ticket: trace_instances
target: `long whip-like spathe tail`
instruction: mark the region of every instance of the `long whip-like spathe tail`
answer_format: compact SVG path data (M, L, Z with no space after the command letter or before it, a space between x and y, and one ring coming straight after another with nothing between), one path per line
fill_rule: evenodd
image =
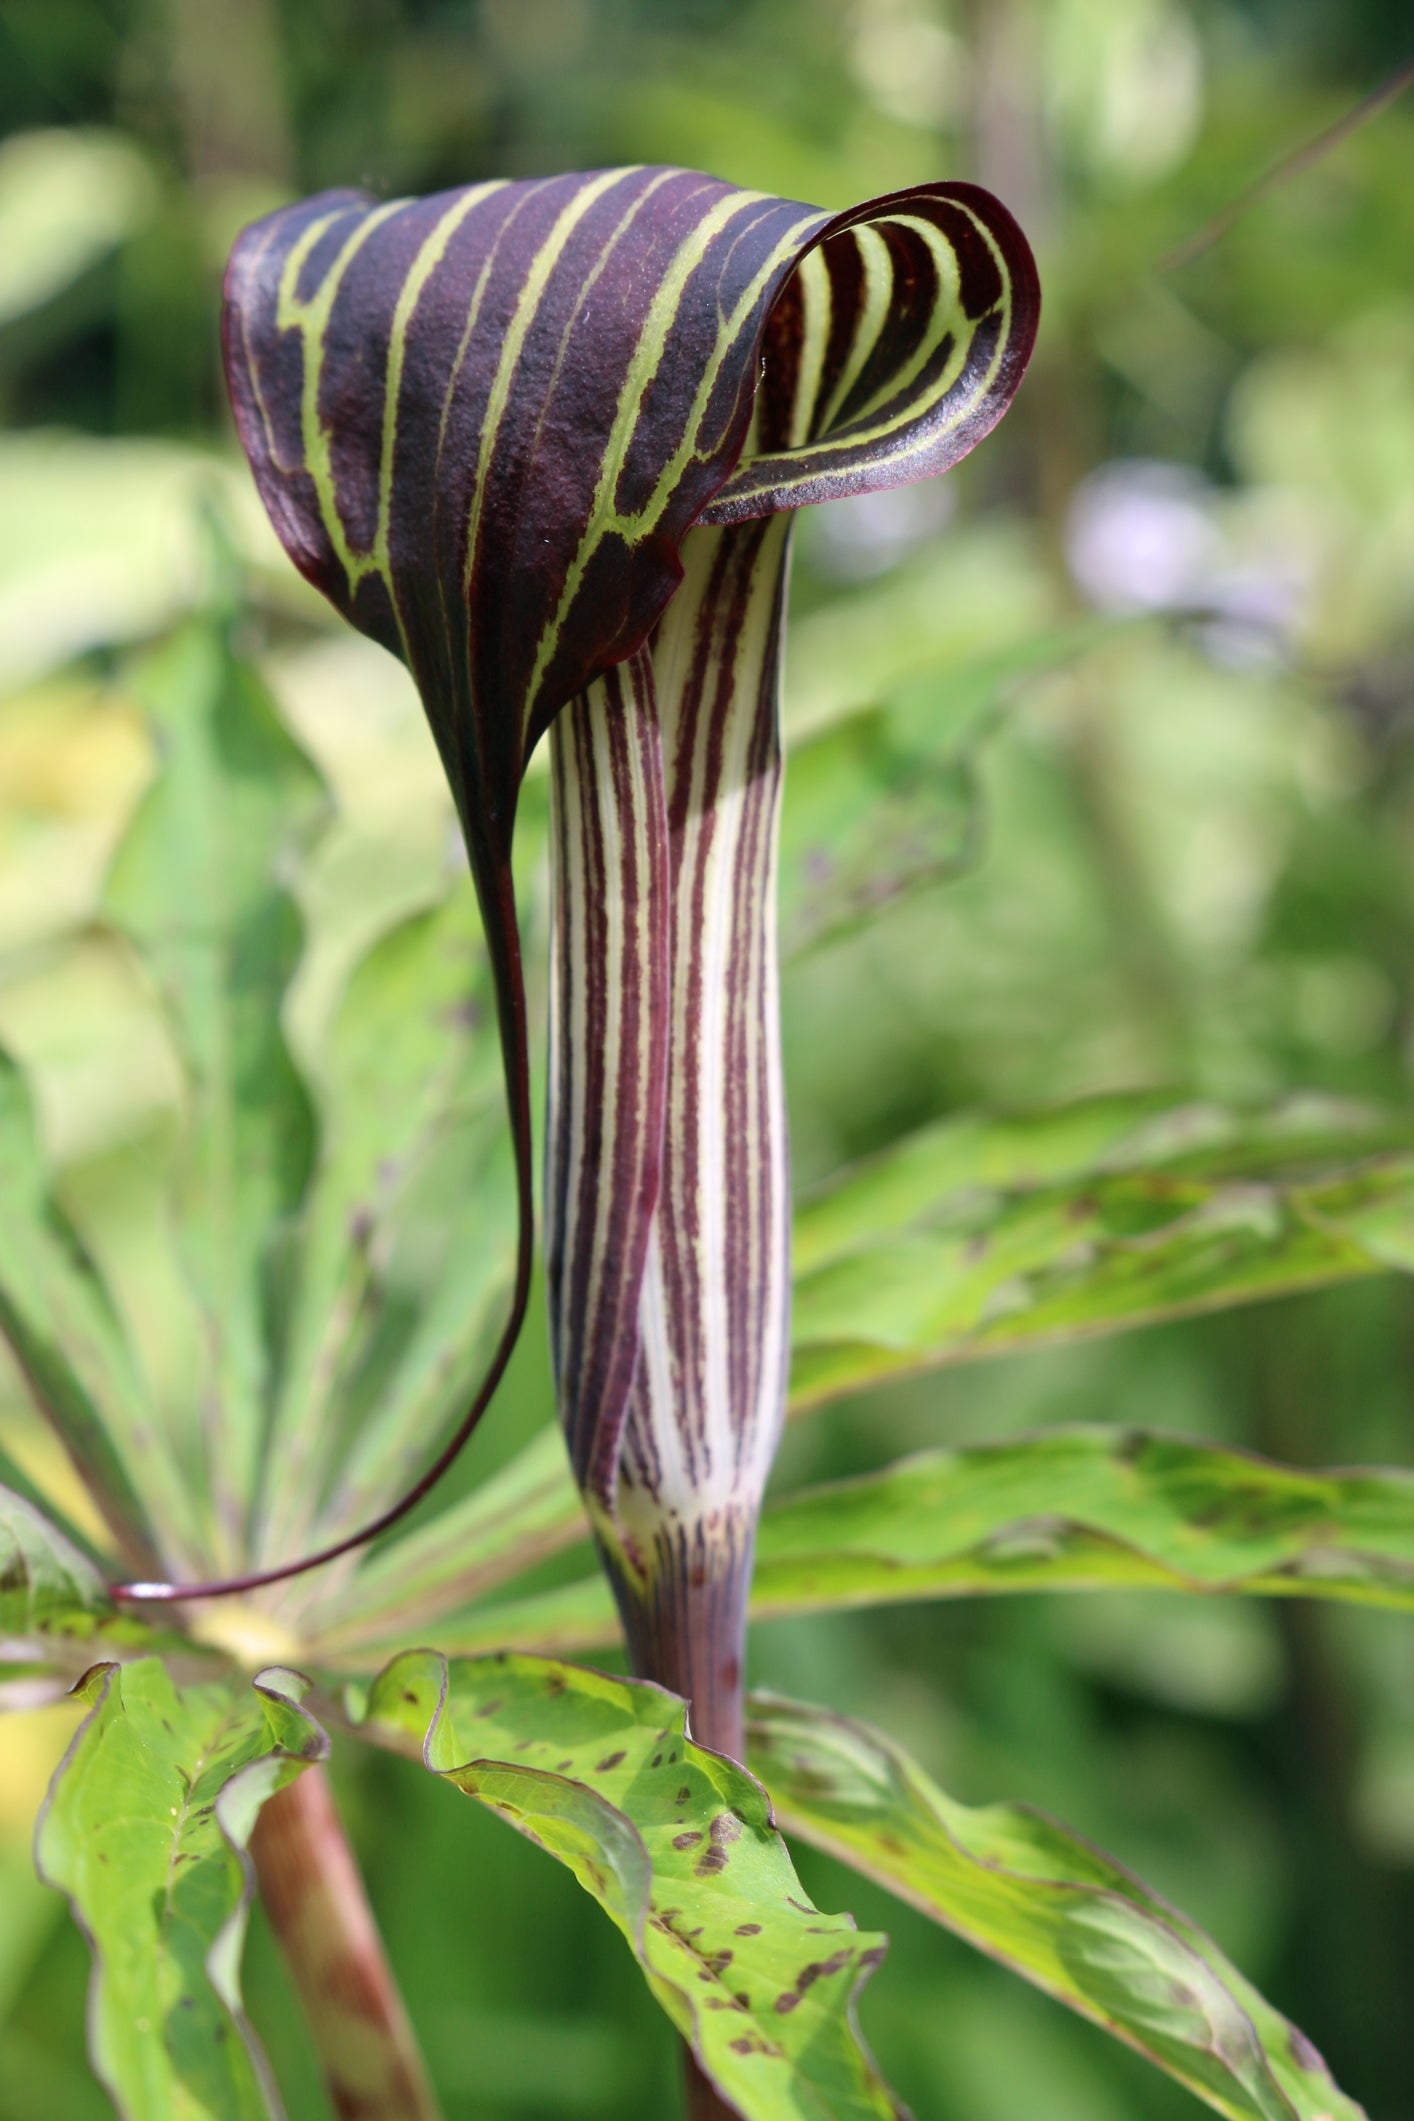
M507 1316L484 1377L462 1419L415 1484L393 1504L370 1521L332 1543L292 1561L234 1577L194 1583L136 1582L111 1585L112 1596L128 1602L171 1602L240 1595L286 1581L345 1556L392 1529L422 1501L458 1458L494 1397L518 1341L528 1307L534 1263L533 1163L528 1028L523 966L511 871L507 861L493 875L482 900L495 979L509 1118L516 1174L518 1222L513 1286Z

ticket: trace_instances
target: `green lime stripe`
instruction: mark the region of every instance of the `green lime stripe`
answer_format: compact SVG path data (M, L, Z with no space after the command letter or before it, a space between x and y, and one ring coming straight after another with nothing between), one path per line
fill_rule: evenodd
M462 193L424 240L406 276L393 314L386 365L380 457L378 514L373 547L362 571L378 571L387 585L409 662L411 651L393 579L389 549L390 524L397 437L397 419L409 326L428 280L445 257L452 238L475 209L488 198L506 187L503 180L480 185Z
M470 598L479 532L488 484L488 472L503 423L514 375L555 265L563 255L572 234L600 197L620 182L629 171L611 169L586 182L561 211L550 233L531 258L511 322L503 339L481 429L471 511L468 523L463 579L464 594Z
M633 544L649 534L668 505L688 466L701 457L697 437L724 361L779 266L821 225L822 215L812 214L793 225L755 274L729 315L720 322L714 351L703 365L682 441L665 464L651 495L637 512L624 516L611 507L612 494L636 432L646 394L660 368L686 281L736 219L770 201L762 193L744 192L728 194L706 215L677 252L655 294L622 389L588 517L586 534L567 574L555 614L543 630L527 693L528 704L536 700L565 622L595 552L608 535L617 533Z
M354 553L347 539L337 505L337 485L332 462L332 434L319 417L319 394L323 371L324 335L346 270L373 232L410 202L400 199L370 211L351 233L313 296L306 303L295 295L299 274L316 243L338 218L343 208L313 222L290 251L281 276L276 313L277 330L298 329L304 347L301 421L306 469L315 483L322 522L347 577L350 595L373 564L371 557Z

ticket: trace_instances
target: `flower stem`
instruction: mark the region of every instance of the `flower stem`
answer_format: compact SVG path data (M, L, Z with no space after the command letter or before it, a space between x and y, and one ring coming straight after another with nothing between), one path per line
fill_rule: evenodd
M692 1740L738 1760L743 1757L745 1633L754 1544L754 1522L738 1511L721 1511L712 1524L660 1530L646 1578L631 1577L614 1556L608 1560L635 1673L683 1696L688 1703Z
M745 1630L754 1545L754 1520L735 1512L724 1512L717 1523L670 1535L661 1532L647 1581L630 1578L613 1556L605 1555L623 1619L633 1671L683 1696L689 1704L689 1731L694 1742L740 1760L744 1756ZM737 2110L725 2102L684 2042L684 2121L736 2121Z
M301 2002L335 2114L364 2121L440 2121L439 2110L352 1851L339 1818L325 1770L317 1765L307 1769L264 1805L249 1843L261 1896Z

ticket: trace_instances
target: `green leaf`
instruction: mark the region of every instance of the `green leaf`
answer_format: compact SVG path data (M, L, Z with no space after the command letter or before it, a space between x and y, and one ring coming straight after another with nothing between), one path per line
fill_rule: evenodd
M723 2096L750 2121L826 2121L826 2117L892 2117L899 2111L854 2032L852 2004L861 1980L883 1954L883 1939L856 1931L848 1917L822 1917L803 1894L760 1785L737 1764L686 1739L683 1703L655 1687L534 1659L505 1656L451 1665L429 1652L397 1659L378 1679L369 1698L366 1730L399 1748L422 1747L426 1764L563 1862L605 1910L633 1951L656 1998Z
M1197 1106L1164 1112L1153 1100L1120 1097L999 1123L968 1117L922 1131L803 1207L798 1219L791 1404L798 1410L897 1375L1024 1346L1092 1335L1378 1272L1388 1263L1354 1222L1348 1188L1377 1185L1387 1219L1403 1182L1414 1201L1414 1163L1352 1174L1350 1164L1401 1138L1393 1123L1328 1101L1306 1100L1251 1118ZM1345 1219L1323 1212L1330 1187Z
M949 1799L894 1741L858 1722L768 1696L756 1696L750 1704L751 1759L766 1781L784 1828L849 1864L1145 2055L1231 2121L1359 2121L1362 2110L1335 2086L1315 2048L1236 1971L1204 1933L1099 1850L1038 1812L1013 1804L971 1809Z
M1253 1456L1142 1431L1096 1426L1060 1429L1002 1444L916 1454L883 1472L769 1500L760 1524L750 1611L754 1619L899 1601L1037 1591L1166 1588L1179 1591L1326 1598L1400 1610L1414 1610L1414 1474L1385 1470L1299 1472ZM618 1617L602 1580L591 1577L545 1592L438 1618L438 1639L462 1656L501 1646L561 1654L619 1640ZM382 1635L373 1627L361 1642L356 1628L320 1643L320 1655L367 1662Z
M839 938L915 890L956 876L972 866L981 853L984 825L983 799L976 780L976 758L1025 680L1078 657L1117 630L1112 621L1089 621L1032 634L1003 650L924 665L873 702L850 710L791 746L779 852L779 911L781 946L786 956Z
M1161 1091L1110 1094L1015 1115L960 1114L932 1123L846 1171L799 1205L793 1230L797 1270L802 1276L884 1239L933 1225L967 1225L978 1215L985 1217L1000 1196L1080 1184L1091 1178L1128 1172L1159 1172L1208 1179L1258 1179L1362 1159L1410 1142L1409 1123L1368 1107L1318 1094L1299 1095L1266 1110L1240 1111L1197 1102L1177 1105Z
M781 949L786 957L840 937L916 889L963 872L980 852L981 811L970 751L911 746L901 741L884 709L857 714L791 752L779 853L779 910Z
M264 1439L271 1380L264 1281L272 1235L301 1198L313 1155L312 1116L280 1029L280 1004L298 959L302 928L280 873L323 794L314 769L283 728L252 669L234 659L219 627L202 622L180 632L148 664L137 688L157 734L164 765L118 849L105 896L105 911L137 945L162 997L188 1081L188 1106L172 1179L177 1251L196 1306L206 1363L199 1424L179 1409L189 1480L211 1496L214 1557L242 1555Z
M314 1601L302 1611L301 1630L320 1662L343 1663L349 1645L366 1670L375 1646L384 1641L390 1649L498 1584L584 1538L587 1526L558 1424L547 1427L497 1473L407 1537L371 1552L350 1582L314 1587Z
M126 1556L149 1565L158 1543L154 1528L160 1521L168 1550L180 1551L192 1514L165 1439L153 1432L146 1392L105 1289L70 1226L52 1199L27 1088L17 1066L0 1051L0 1293L0 1335L8 1343L37 1405L66 1448Z
M147 215L156 189L152 169L137 142L124 133L54 128L13 134L0 148L0 325L50 300L130 234Z
M918 1454L878 1474L778 1499L762 1520L752 1610L756 1617L923 1597L983 1595L1007 1591L1136 1587L1334 1598L1406 1610L1414 1608L1414 1474L1395 1470L1304 1473L1249 1455L1146 1432L1097 1426L1060 1429L998 1445Z
M1398 1122L1331 1099L1310 1097L1246 1116L1147 1094L1110 1097L1013 1119L957 1118L916 1134L804 1205L796 1217L795 1412L890 1373L1079 1333L1109 1331L1155 1317L1400 1264L1402 1243L1414 1258L1414 1168L1405 1158L1371 1155L1401 1137ZM576 1540L584 1526L554 1440L546 1436L483 1502L475 1497L410 1540L388 1546L309 1611L320 1654L346 1670L435 1623L443 1646L463 1655L503 1646L562 1652L618 1639L613 1606L594 1580L500 1605L457 1609ZM995 1549L968 1551L963 1485L989 1491L997 1475L968 1455L927 1459L945 1518L919 1512L933 1546L912 1579L889 1558L837 1551L833 1529L819 1551L839 1564L812 1593L814 1560L796 1551L773 1573L789 1502L768 1506L757 1557L757 1613L868 1599L1105 1582L1175 1582L1169 1558L1145 1539L1122 1550L1113 1515L1088 1516L1110 1493L1078 1476L1074 1526L1022 1524L1050 1507L1033 1492L990 1525ZM1314 1533L1304 1562L1287 1555L1280 1589L1399 1602L1404 1594L1377 1549L1348 1558L1349 1576ZM1204 1549L1210 1573L1254 1574L1215 1534ZM1097 1431L1092 1464L1102 1469L1113 1446ZM797 1536L811 1540L811 1501ZM1177 1492L1164 1505L1181 1522Z
M306 622L320 620L325 608L289 567L251 490L243 467L213 453L162 440L26 428L0 435L0 487L7 503L0 524L0 691L26 684L86 653L154 639L209 598L214 584L202 513L214 502L247 568L258 572L261 599L287 606Z
M28 1499L0 1485L0 1644L51 1633L66 1636L90 1636L114 1611L104 1581L90 1560Z
M238 1968L253 1883L245 1846L263 1801L327 1751L326 1736L298 1704L307 1682L278 1668L259 1674L250 1690L215 1684L179 1688L158 1660L95 1667L79 1690L92 1707L55 1776L36 1833L36 1858L42 1877L65 1893L94 1953L89 2015L91 2061L126 2121L263 2121L281 2111L269 2072L241 2012Z
M442 905L404 922L376 943L351 976L323 1052L315 1088L321 1123L321 1160L297 1229L298 1262L285 1369L271 1439L271 1462L280 1472L268 1501L263 1551L273 1559L346 1529L378 1505L421 1460L471 1394L486 1326L510 1275L515 1194L504 1151L499 1062L489 968L473 892L466 881Z

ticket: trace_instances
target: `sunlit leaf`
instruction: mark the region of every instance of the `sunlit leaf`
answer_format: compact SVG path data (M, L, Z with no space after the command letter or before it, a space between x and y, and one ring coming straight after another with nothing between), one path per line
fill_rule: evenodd
M464 888L381 938L354 970L320 1055L315 1088L322 1134L320 1162L296 1234L300 1267L289 1324L289 1354L272 1430L270 1459L281 1471L270 1498L263 1548L272 1559L296 1550L317 1522L319 1538L359 1520L420 1461L471 1396L488 1319L509 1278L513 1249L514 1191L505 1150L491 978L472 893Z
M54 1777L36 1836L37 1863L46 1881L66 1892L95 1959L89 2011L91 2061L126 2121L265 2121L281 2112L269 2073L240 2008L239 1964L252 1885L245 1847L262 1802L328 1749L326 1736L299 1705L305 1683L295 1674L272 1669L258 1676L253 1688L225 1685L177 1686L158 1660L98 1666L82 1685L91 1710Z
M1402 1138L1390 1121L1317 1100L1249 1120L1198 1107L1164 1113L1152 1102L1120 1098L1013 1122L964 1119L921 1132L805 1206L799 1218L791 1401L799 1409L899 1374L1029 1345L1086 1336L1368 1275L1389 1263L1357 1230L1352 1204L1373 1187L1387 1222L1400 1181L1382 1164L1352 1173L1351 1165ZM1327 1219L1321 1211L1326 1186L1340 1187L1341 1216Z
M91 1635L104 1619L114 1616L105 1583L87 1556L30 1501L7 1486L0 1487L0 1642L49 1634L80 1637Z
M1252 1988L1201 1930L1104 1854L1045 1815L1015 1804L968 1808L949 1799L894 1741L863 1724L766 1695L750 1701L751 1760L765 1780L785 1830L830 1852L1146 2055L1231 2121L1358 2121L1363 2110L1337 2088L1310 2042Z
M1087 622L1031 635L1004 651L922 667L871 704L840 712L792 747L782 816L779 895L782 951L789 954L838 938L917 889L958 876L980 857L985 839L985 798L978 784L978 754L1026 679L1078 657L1114 630L1109 624Z
M366 1669L368 1644L385 1641L390 1649L438 1623L450 1611L585 1537L587 1526L558 1425L543 1429L508 1465L407 1537L372 1552L348 1583L314 1586L311 1603L303 1609L303 1625L321 1660L341 1662L344 1645L353 1644Z
M103 1284L51 1196L27 1087L14 1063L0 1053L0 1292L0 1329L38 1406L68 1451L120 1546L137 1561L156 1552L156 1523L176 1551L190 1528L192 1512L165 1441L151 1432L144 1387Z
M398 1659L376 1682L367 1704L367 1731L403 1749L423 1749L427 1764L565 1864L605 1910L639 1961L652 1992L722 2095L749 2121L863 2121L899 2112L853 2029L852 2001L862 1979L883 1954L883 1940L813 1908L799 1885L760 1785L738 1765L685 1739L683 1703L654 1687L534 1659L505 1657L448 1665L428 1652Z
M1066 1428L1001 1444L919 1454L881 1473L778 1499L762 1521L753 1604L757 1616L917 1597L984 1595L1003 1591L1167 1586L1178 1590L1328 1597L1414 1609L1414 1473L1380 1469L1324 1473L1295 1470L1249 1455L1130 1428Z
M32 681L78 656L150 639L208 602L213 586L213 555L203 516L214 503L245 564L260 570L260 593L320 620L321 602L292 576L242 469L216 453L158 439L84 435L27 428L0 436L0 485L7 503L0 519L0 691Z
M180 1263L200 1311L199 1338L204 1354L198 1478L211 1490L217 1536L232 1557L242 1549L259 1466L271 1365L263 1282L273 1234L301 1197L312 1154L312 1120L307 1095L286 1049L278 1012L302 943L299 918L280 876L322 802L319 778L277 719L252 670L233 658L218 626L200 623L180 632L144 670L138 688L161 748L162 768L121 843L105 892L104 910L136 943L161 995L183 1065L189 1098L173 1176L172 1203Z
M768 1500L759 1528L750 1613L755 1619L884 1603L1022 1592L1137 1588L1332 1599L1402 1610L1414 1610L1414 1474L1381 1468L1313 1474L1251 1456L1131 1428L1066 1428L1002 1444L921 1453L877 1474ZM458 1655L502 1646L561 1654L618 1640L617 1615L597 1576L555 1589L460 1611L441 1603L436 1638ZM394 1630L366 1622L368 1642L360 1643L358 1625L319 1646L336 1660L363 1655Z
M56 296L135 229L149 210L156 189L151 166L136 141L120 132L53 128L13 134L0 148L0 324L6 323Z

